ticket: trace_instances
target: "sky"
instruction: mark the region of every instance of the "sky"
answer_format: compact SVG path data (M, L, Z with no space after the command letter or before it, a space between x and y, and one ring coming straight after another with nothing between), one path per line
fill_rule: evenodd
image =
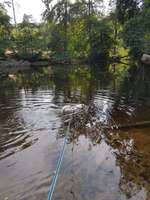
M33 16L34 22L40 22L42 17L41 16L41 12L42 14L45 9L45 7L41 0L14 0L16 15L17 23L21 22L23 17L24 13L30 15L32 15ZM12 19L12 23L13 21L13 17L12 8L8 8L8 13L11 17ZM109 0L105 0L105 4L106 8L107 8ZM0 0L1 3L5 1L8 1L6 0Z
M16 12L16 16L17 22L21 22L23 17L24 13L27 14L32 15L35 22L40 22L41 18L41 13L44 11L45 7L41 0L14 0L15 8ZM7 11L8 9L8 13L12 18L13 16L12 9L8 8ZM0 2L4 2L4 0L0 0Z

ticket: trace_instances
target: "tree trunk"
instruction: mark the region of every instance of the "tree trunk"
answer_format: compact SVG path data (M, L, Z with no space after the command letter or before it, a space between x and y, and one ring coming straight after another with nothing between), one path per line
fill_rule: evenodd
M65 39L64 50L66 53L67 49L67 45L68 47L67 42L68 44L67 39L67 31L68 17L68 4L67 0L65 0L65 14L64 23L65 35Z
M14 21L15 25L17 25L16 16L14 3L14 0L12 0L12 5L13 13Z

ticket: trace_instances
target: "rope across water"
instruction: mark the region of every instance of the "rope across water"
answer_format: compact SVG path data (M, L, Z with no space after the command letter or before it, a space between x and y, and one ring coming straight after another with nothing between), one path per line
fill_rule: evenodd
M57 162L57 164L54 176L53 176L51 184L49 189L48 196L48 200L52 200L53 194L55 190L56 185L59 174L61 169L62 163L64 157L65 149L67 143L70 130L70 125L74 115L82 111L78 110L76 112L75 110L72 114L71 112L71 115L67 129L66 135L65 136L63 145L60 153L59 158ZM87 106L86 111L87 112L89 108Z
M71 120L70 120L67 130L67 132L65 136L63 145L60 153L59 158L57 162L57 164L54 176L53 176L51 185L50 186L48 196L48 200L52 200L53 195L56 185L57 181L61 168L62 162L64 157L65 149L67 142L70 128L70 124Z

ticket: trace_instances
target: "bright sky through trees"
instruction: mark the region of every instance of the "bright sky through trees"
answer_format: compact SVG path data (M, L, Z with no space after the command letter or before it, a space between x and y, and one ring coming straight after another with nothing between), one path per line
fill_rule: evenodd
M39 22L41 18L41 13L44 11L45 7L41 0L14 0L15 7L16 13L17 22L21 22L23 17L24 13L30 15L32 15L34 20L37 22ZM11 17L13 16L12 11L12 9L10 8L8 9L8 13ZM0 2L4 2L4 0L0 0Z
M32 15L34 20L34 21L39 22L41 19L41 13L44 11L45 7L41 0L14 0L15 8L16 12L16 16L17 22L21 22L23 17L24 13L30 15ZM12 18L13 16L12 9L10 8L8 8L8 13ZM109 1L108 0L104 0L105 2L105 7L107 10L108 3ZM0 0L1 3L8 0ZM13 18L12 21L13 23Z

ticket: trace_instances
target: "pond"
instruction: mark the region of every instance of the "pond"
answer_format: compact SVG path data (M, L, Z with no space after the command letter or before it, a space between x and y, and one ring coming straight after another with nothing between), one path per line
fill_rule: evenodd
M61 110L64 105L82 103L87 105L94 104L98 107L99 117L101 121L109 126L139 122L150 121L150 69L145 68L141 73L140 69L133 77L132 72L129 76L114 77L108 72L102 72L100 68L92 68L85 66L68 67L56 66L14 74L0 80L0 199L3 200L42 200L47 199L48 190L55 170L61 147L65 138L59 134L62 124L62 117ZM60 174L53 197L54 200L142 200L146 200L150 199L150 126L116 130L108 129L93 136L83 132L71 140L67 144ZM98 138L101 133L102 137Z

